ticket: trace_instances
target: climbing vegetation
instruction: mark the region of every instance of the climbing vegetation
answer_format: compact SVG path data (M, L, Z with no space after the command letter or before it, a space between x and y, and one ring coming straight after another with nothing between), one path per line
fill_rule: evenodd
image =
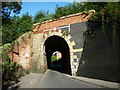
M70 33L68 31L64 31L63 30L62 35L65 39L65 36L68 36Z
M115 46L116 41L117 43L119 29L120 15L120 10L119 12L120 8L120 2L86 2L85 4L86 10L89 9L93 9L97 12L94 14L93 14L91 18L90 19L90 20L95 21L100 21L101 23L101 28L102 26L101 33L109 33L111 38L110 40L112 43L114 48ZM95 35L91 32L93 31L88 31L83 35L87 36L91 36L94 37ZM90 6L92 7L89 7Z
M11 50L11 46L13 45L7 44L2 47L4 48L1 48L2 52L0 52L2 55L2 85L4 89L11 85L11 84L15 84L15 83L19 82L19 79L22 75L23 77L23 69L21 65L16 62L12 61L9 57L8 51L9 52L8 50Z

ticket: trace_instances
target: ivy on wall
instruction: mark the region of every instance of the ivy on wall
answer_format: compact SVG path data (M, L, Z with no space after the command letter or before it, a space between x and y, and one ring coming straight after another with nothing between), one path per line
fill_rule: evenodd
M101 25L102 26L101 33L111 33L111 40L110 41L112 42L113 48L115 47L115 43L117 42L118 31L119 29L118 28L120 20L120 2L111 2L107 3L104 3L104 6L100 8L99 8L98 12L95 8L96 12L96 13L92 15L92 18L91 16L90 20L95 21L101 21L102 22ZM86 31L85 34L85 36L93 36L93 32L92 34L91 31Z

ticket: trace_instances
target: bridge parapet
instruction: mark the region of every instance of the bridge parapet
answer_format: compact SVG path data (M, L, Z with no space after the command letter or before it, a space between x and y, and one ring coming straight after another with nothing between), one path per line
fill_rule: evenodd
M33 28L34 34L41 33L47 33L47 35L49 31L53 31L52 32L56 31L56 33L61 26L66 26L72 24L81 22L85 22L88 21L92 14L96 13L95 12L94 10L90 10L88 14L78 13L66 16L64 16L59 19L46 21L41 23L37 23L33 25L34 30Z

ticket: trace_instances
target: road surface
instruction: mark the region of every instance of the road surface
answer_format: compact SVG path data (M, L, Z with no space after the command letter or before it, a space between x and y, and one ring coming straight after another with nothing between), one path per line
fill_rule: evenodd
M95 85L90 84L79 80L76 80L72 78L68 75L55 71L51 70L48 69L44 75L42 77L37 86L39 86L36 88L102 88L102 87Z

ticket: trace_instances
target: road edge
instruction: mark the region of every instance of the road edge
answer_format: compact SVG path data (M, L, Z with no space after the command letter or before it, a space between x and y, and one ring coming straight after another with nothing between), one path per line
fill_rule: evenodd
M98 79L94 79L85 77L77 76L73 76L66 74L65 75L77 80L78 80L91 84L100 86L104 88L109 88L116 89L120 90L120 83L112 82Z

